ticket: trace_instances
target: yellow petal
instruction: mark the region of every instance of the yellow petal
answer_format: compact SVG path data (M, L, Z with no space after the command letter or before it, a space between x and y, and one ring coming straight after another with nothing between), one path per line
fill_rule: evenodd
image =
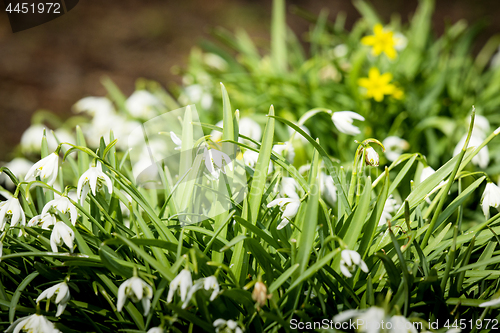
M377 24L375 25L373 30L375 35L379 35L383 33L383 26L381 24Z
M377 40L373 35L369 35L371 36L366 36L361 39L361 43L365 45L371 46L376 44Z
M385 73L380 76L380 80L382 84L387 84L391 81L393 77L391 73Z
M359 79L358 80L358 85L362 87L367 88L369 87L371 82L370 81L368 78L361 78Z
M386 47L384 50L385 53L389 59L393 60L397 57L397 53L393 46L389 46L391 47Z
M368 76L370 80L375 80L379 78L380 76L380 72L377 67L372 67L369 71Z
M377 91L373 93L373 97L375 100L375 101L379 102L383 101L384 95L381 91Z

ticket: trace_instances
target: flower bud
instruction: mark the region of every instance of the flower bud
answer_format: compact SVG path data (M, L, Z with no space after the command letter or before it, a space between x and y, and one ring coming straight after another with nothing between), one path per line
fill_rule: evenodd
M257 282L254 287L252 294L252 298L257 304L259 308L265 305L268 298L267 292L267 288L264 283L260 282Z
M377 152L371 147L367 147L366 149L365 147L365 160L367 165L378 167L379 165L379 156Z

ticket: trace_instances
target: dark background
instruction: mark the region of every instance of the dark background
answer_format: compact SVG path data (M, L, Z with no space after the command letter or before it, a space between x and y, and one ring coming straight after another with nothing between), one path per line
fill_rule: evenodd
M167 87L174 82L180 83L180 78L172 72L173 65L184 66L191 48L201 39L210 37L209 30L219 25L233 31L235 27L243 27L257 40L268 40L272 1L232 0L185 0L179 1L143 0L83 0L70 12L48 23L17 33L12 33L2 0L0 0L0 112L0 162L12 158L9 153L18 142L24 130L29 126L31 117L36 110L47 109L65 118L71 114L71 106L82 97L104 95L105 91L100 82L100 77L109 76L128 96L134 89L135 80L140 77L155 80ZM470 23L482 21L489 23L478 39L478 44L484 43L488 37L500 31L500 0L469 1L463 0L437 0L433 26L437 35L443 31L446 22L452 23L464 18ZM288 1L287 6L297 5L317 14L323 8L328 8L331 18L341 11L347 13L347 26L351 26L359 15L350 0ZM417 0L372 0L371 2L384 19L388 20L392 13L398 13L405 22L417 6ZM292 15L288 9L287 22L299 36L308 30L310 24L301 18Z

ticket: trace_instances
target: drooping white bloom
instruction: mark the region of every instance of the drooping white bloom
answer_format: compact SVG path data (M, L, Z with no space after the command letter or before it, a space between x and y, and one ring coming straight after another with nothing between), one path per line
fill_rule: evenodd
M179 289L181 299L184 303L187 298L188 292L193 285L190 271L188 269L184 269L171 281L169 291L167 297L167 303L171 303L174 295L177 289Z
M282 213L282 219L280 223L277 227L278 231L279 230L285 227L296 215L300 206L301 202L299 198L279 198L270 202L266 207L270 208L278 205Z
M13 197L3 203L0 207L0 231L3 231L7 223L10 223L10 226L13 227L20 223L20 225L25 226L26 222L26 218L22 207L18 199ZM22 234L22 232L19 233Z
M82 206L88 193L90 189L93 195L96 196L96 190L101 186L104 181L108 189L109 194L111 194L113 189L112 183L110 178L102 171L102 167L100 162L97 162L96 167L90 167L87 171L83 173L79 180L77 190L77 195L80 200Z
M348 310L340 313L333 318L333 322L344 322L352 318L356 319L357 325L357 332L364 333L379 333L379 329L382 325L382 321L387 322L384 309L377 307L371 307L366 310Z
M394 200L392 193L387 199L384 205L383 211L380 219L378 225L379 226L386 224L387 222L388 221L392 219L392 213L396 212L399 208L400 206L395 199Z
M428 166L422 170L420 177L420 183L421 183L429 177L435 173L435 171L432 167Z
M115 112L112 102L108 98L104 97L85 97L77 102L73 107L74 112L78 113L85 112L94 117L101 117L106 116Z
M35 314L25 317L19 319L13 322L5 332L8 333L17 333L21 332L32 333L62 333L57 329L56 329L53 323L48 320L45 316L39 315L35 313Z
M186 87L185 86L184 93L185 96L181 96L180 100L187 103L191 102L192 103L198 103L202 108L206 110L211 107L213 102L213 98L210 93L205 91L201 85L197 84L193 84Z
M154 328L150 328L147 332L148 333L164 333L164 329L160 327L152 327Z
M43 136L44 130L46 133L47 145L49 150L54 150L58 147L58 142L66 142L75 143L75 140L71 134L66 130L62 128L57 129L53 133L44 126L40 124L36 124L29 127L23 134L21 138L21 148L24 153L36 153L41 151L41 144ZM57 137L57 141L55 137Z
M170 131L170 135L171 139L175 145L176 145L175 150L181 150L182 146L182 141L174 132Z
M409 145L407 141L396 136L390 136L385 139L384 139L382 143L385 148L385 155L388 160L392 162L398 159L399 157L403 152L409 148Z
M243 154L243 160L245 164L249 167L254 168L256 165L259 157L259 153L249 149L247 149ZM273 167L272 163L270 160L268 169L268 173L272 173Z
M37 215L32 218L28 223L28 227L38 226L42 225L41 226L42 229L49 230L49 226L55 225L57 221L55 216L49 213L44 213L46 214Z
M210 297L210 301L215 300L220 291L220 287L217 280L216 276L208 276L210 277L203 278L196 281L192 287L190 287L185 300L181 308L185 308L188 304L195 292L201 289L204 289L208 291L212 290L212 293Z
M57 306L57 310L56 317L59 317L64 311L67 305L67 304L71 297L69 288L66 282L64 281L49 288L45 290L40 294L36 300L36 304L37 303L44 299L51 299L55 296L54 302Z
M25 180L28 181L35 180L39 176L41 180L46 182L49 185L53 185L57 178L59 165L58 167L59 156L55 153L52 153L47 156L36 163L31 167L25 177Z
M472 135L480 137L483 139L487 136L490 131L490 124L486 117L485 117L481 115L476 115L474 119L474 126L473 130ZM468 122L470 126L470 119L468 119Z
M295 155L295 151L293 146L294 145L289 142L288 141L283 144L278 144L273 146L272 150L277 154L280 155L285 156L287 160L291 163L293 163Z
M485 189L482 196L482 200L481 204L483 212L486 218L489 219L490 215L489 210L490 206L498 209L500 205L500 186L499 188L496 184L489 182L486 185Z
M215 149L205 149L203 155L205 161L205 165L207 169L214 178L218 179L221 172L225 174L225 166L229 167L230 170L234 170L233 169L232 161L228 155L222 152Z
M268 298L267 289L266 285L262 282L259 281L255 283L254 288L252 294L252 299L256 302L258 307L263 307L266 303Z
M248 117L243 117L238 121L239 134L243 135L250 138L255 141L260 141L262 137L262 131L261 127L257 122L252 119ZM245 143L250 143L240 138L239 137L239 141Z
M280 191L283 196L286 196L290 198L298 199L300 197L298 196L297 191L300 187L297 182L293 177L283 177L281 181L280 187Z
M376 167L379 166L379 156L375 149L371 147L367 147L366 149L365 147L365 160L368 165Z
M231 320L218 319L213 322L213 325L215 328L216 333L223 332L227 332L227 329L234 333L243 333L244 331L238 324L238 323L232 320Z
M418 333L418 332L413 324L407 320L404 316L398 315L396 315L391 317L390 321L392 325L390 329L390 333Z
M63 222L59 221L55 223L51 234L50 241L51 248L53 252L58 252L58 246L62 246L63 243L68 247L71 253L73 253L73 244L75 236L73 230Z
M359 128L353 125L353 120L357 120L364 121L365 119L364 117L355 112L349 111L341 111L337 112L334 112L332 116L332 120L335 126L340 132L351 135L355 135L360 134Z
M33 165L33 163L28 160L24 158L15 158L9 162L4 164L3 166L8 168L18 179L23 179ZM0 171L0 182L4 181L6 188L13 188L14 184L7 175Z
M117 305L117 310L120 312L125 304L128 297L135 303L141 301L144 311L144 316L148 315L153 294L152 287L139 277L135 276L128 279L120 285L118 290Z
M500 297L496 297L498 298L491 299L491 300L480 304L479 307L498 307L496 306L500 305Z
M368 272L368 268L366 264L362 259L359 253L355 251L345 249L341 252L340 269L343 275L349 278L352 277L352 272L358 267L367 274Z
M472 163L482 168L486 168L488 166L490 158L489 157L489 151L487 146L484 146L472 159ZM481 136L472 135L467 148L480 146L484 140ZM454 150L454 156L459 154L465 143L467 136L468 135L464 135L458 143Z
M329 204L333 206L337 200L337 192L336 194L337 189L335 185L334 184L333 178L322 171L320 174L320 190L323 197Z
M53 208L59 211L64 214L69 213L70 215L70 219L72 224L75 225L77 220L78 214L76 208L67 197L63 196L60 196L62 197L50 201L45 205L42 211L41 215L47 214L51 208Z
M125 105L130 114L134 117L143 119L153 117L157 114L156 109L163 106L160 100L155 96L149 92L145 90L137 90L127 99Z

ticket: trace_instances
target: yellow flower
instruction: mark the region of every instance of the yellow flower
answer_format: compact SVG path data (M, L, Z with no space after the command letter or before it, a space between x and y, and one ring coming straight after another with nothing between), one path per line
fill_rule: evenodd
M370 98L374 98L377 102L381 102L385 95L393 95L398 88L389 82L392 80L392 74L388 73L380 74L380 71L376 68L370 68L367 78L360 78L358 81L359 86L366 88L366 97ZM402 97L403 90L399 89L399 96Z
M394 97L394 98L399 100L403 99L404 95L404 93L402 89L397 87L395 87L393 93L392 92L392 97Z
M372 54L376 56L380 55L383 51L389 59L396 59L397 53L395 47L395 40L392 31L383 28L382 24L378 24L373 27L374 35L366 36L361 39L361 43L365 45L372 46Z

